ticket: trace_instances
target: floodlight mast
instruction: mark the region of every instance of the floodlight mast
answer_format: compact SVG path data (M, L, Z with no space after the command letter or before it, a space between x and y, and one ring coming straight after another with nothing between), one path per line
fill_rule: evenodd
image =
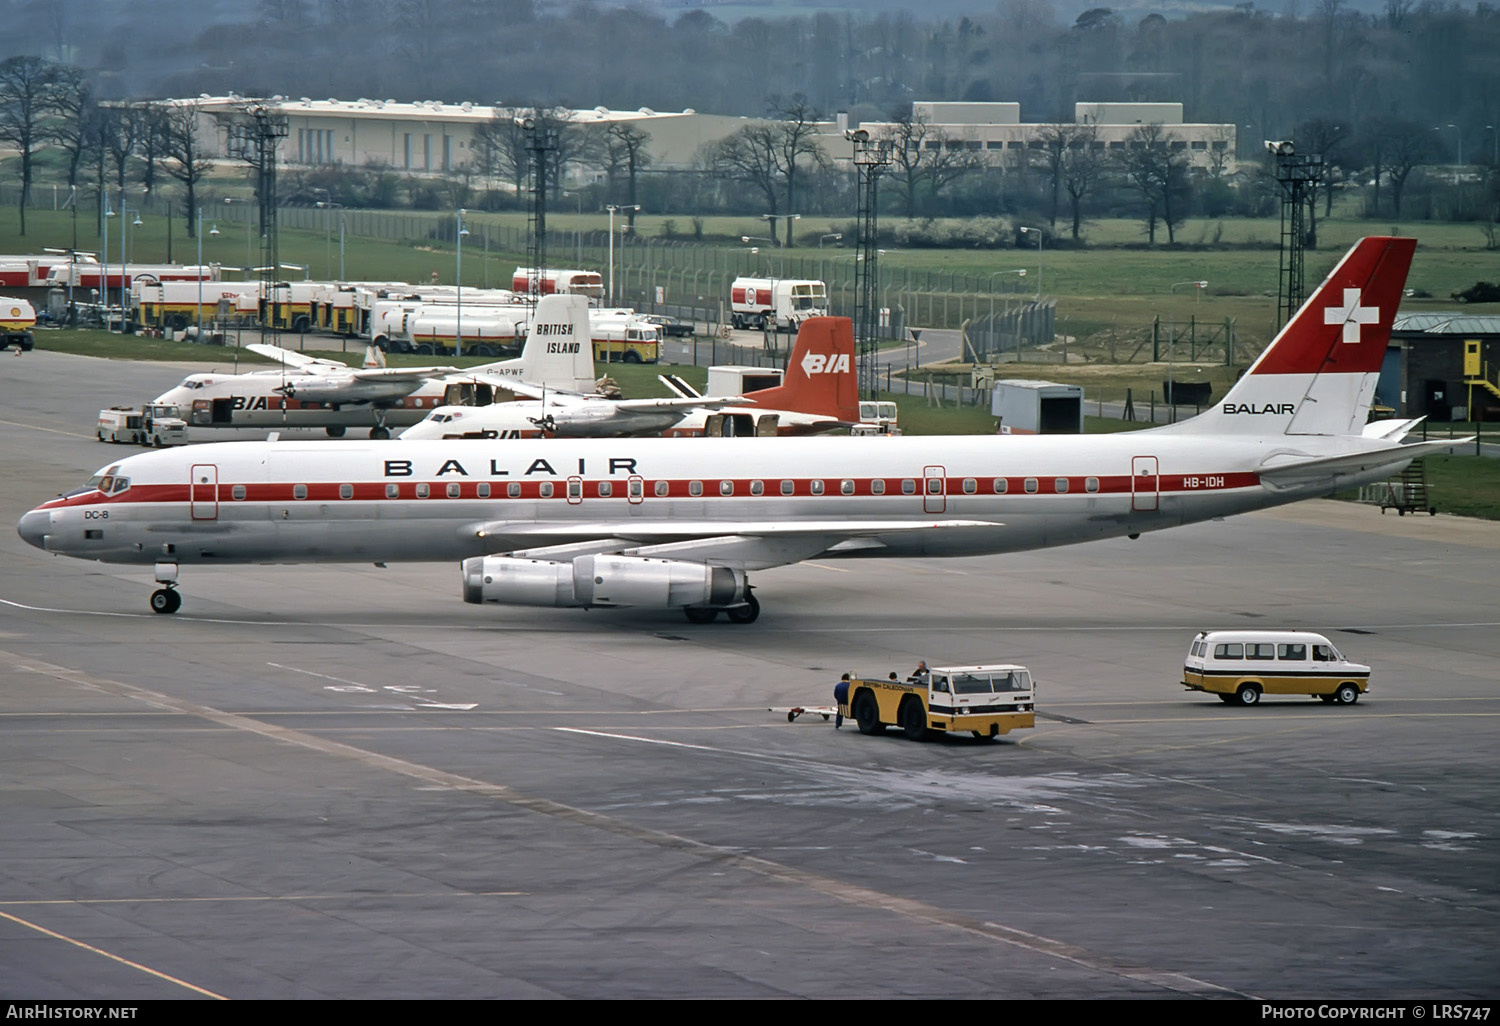
M859 177L856 247L858 251L855 264L855 287L856 295L854 325L859 364L860 390L866 397L874 398L876 390L875 360L878 349L876 295L879 281L877 240L878 232L877 194L879 177L893 162L888 139L871 139L866 129L847 130L844 137L853 144L853 161Z

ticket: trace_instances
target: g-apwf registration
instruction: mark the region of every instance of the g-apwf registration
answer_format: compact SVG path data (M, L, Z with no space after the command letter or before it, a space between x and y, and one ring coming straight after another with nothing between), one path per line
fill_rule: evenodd
M464 600L539 606L681 608L692 621L754 621L760 610L748 574L816 557L962 556L1023 550L1147 532L1287 503L1383 478L1448 443L1401 443L1415 421L1364 423L1416 243L1412 238L1376 238L1358 242L1218 406L1179 424L1114 435L831 438L448 440L393 442L235 442L145 453L107 466L82 487L25 513L17 528L26 541L49 552L95 560L156 566L153 610L175 612L179 566L232 563L461 561Z

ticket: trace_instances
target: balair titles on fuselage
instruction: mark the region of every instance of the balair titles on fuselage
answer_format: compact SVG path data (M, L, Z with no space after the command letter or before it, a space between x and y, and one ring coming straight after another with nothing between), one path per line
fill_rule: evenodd
M586 459L578 458L576 471L558 472L547 459L535 458L522 470L516 470L520 476L544 475L556 477L571 474L584 475L588 473ZM413 460L403 459L383 460L383 476L387 478L401 478L418 476ZM637 459L632 457L609 457L607 475L638 476ZM431 477L438 478L453 475L464 477L472 476L467 466L457 458L447 458ZM492 477L511 476L512 469L501 467L501 460L491 458L488 462L487 475Z

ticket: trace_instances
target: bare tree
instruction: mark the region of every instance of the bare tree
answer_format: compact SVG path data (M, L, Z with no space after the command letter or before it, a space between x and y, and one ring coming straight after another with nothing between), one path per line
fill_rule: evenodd
M1175 243L1175 230L1185 219L1186 201L1189 190L1186 152L1175 145L1177 140L1157 122L1140 126L1130 134L1123 164L1126 176L1144 200L1148 241L1154 246L1158 224L1166 227L1169 245Z
M170 176L182 184L186 193L186 209L190 211L196 208L196 186L211 170L210 158L202 152L197 135L200 110L196 101L171 105L164 110L164 153L167 159L163 169ZM193 218L187 217L189 237L195 237L197 229Z
M932 195L937 195L947 185L982 166L982 159L960 140L932 127L925 117L904 108L892 115L890 127L882 136L890 141L890 151L893 162L891 175L901 183L906 217L911 219L917 216L919 190L924 184Z
M760 193L771 215L779 213L781 175L782 171L778 156L779 128L769 124L751 124L712 145L709 152L709 162L714 171L721 176L746 183ZM775 218L771 222L774 239Z
M1063 123L1042 125L1037 131L1036 138L1041 145L1039 150L1033 150L1034 162L1050 186L1049 227L1055 230L1058 215L1064 175L1063 170L1067 154L1074 144L1080 126Z
M518 196L524 189L530 166L530 153L525 132L517 120L516 111L502 108L488 121L476 128L473 146L478 155L477 159L484 174L502 177L509 181Z
M1432 161L1436 155L1432 133L1426 129L1424 123L1404 118L1391 117L1378 120L1372 128L1375 156L1375 169L1377 180L1383 173L1390 183L1393 216L1400 218L1403 191L1409 177L1415 169Z
M59 69L54 89L54 108L56 113L52 138L68 155L67 180L70 188L76 188L79 169L83 159L93 122L98 116L98 108L93 96L92 86L84 77L80 69L65 65Z
M1083 200L1098 184L1108 169L1109 163L1102 144L1099 140L1096 126L1077 126L1074 138L1064 152L1060 170L1060 177L1069 197L1072 238L1076 241L1080 239Z
M57 65L36 56L15 56L0 62L0 143L7 143L19 152L22 187L19 204L19 232L23 237L26 232L26 213L34 171L34 158L37 151L47 140L50 134L47 122L54 109L54 88L59 70Z
M811 163L820 167L826 163L826 157L813 138L817 123L823 117L803 94L796 93L786 98L772 94L767 103L770 116L781 121L777 149L781 173L785 183L786 207L788 212L795 212L797 204L796 192L799 163ZM795 242L795 234L788 225L785 247L792 248ZM772 221L772 237L776 237L776 226Z
M624 202L630 209L637 205L638 172L652 161L651 155L645 148L651 137L649 133L628 123L612 122L604 132L601 149L603 166L607 177L610 198L618 201L617 180L622 174L626 181L626 194ZM629 223L633 231L637 210L628 209Z

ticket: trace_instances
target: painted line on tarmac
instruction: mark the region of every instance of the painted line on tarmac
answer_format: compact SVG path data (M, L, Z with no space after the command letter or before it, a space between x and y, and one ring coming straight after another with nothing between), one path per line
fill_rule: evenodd
M51 938L62 941L162 980L217 1000L229 1000L226 997L173 976L76 939L46 928L1 910L0 917Z
M1084 969L1192 996L1225 996L1256 1000L1255 996L1178 973L1150 969L1097 952L998 923L883 892L669 832L636 825L611 816L516 791L508 786L472 778L196 703L134 685L61 666L45 664L0 649L0 662L27 664L33 670L77 686L208 721L244 732L413 779L438 787L500 801L515 808L597 830L696 858L720 867L731 866L763 878L806 889L845 904L887 913L915 922L962 933L1071 963Z

